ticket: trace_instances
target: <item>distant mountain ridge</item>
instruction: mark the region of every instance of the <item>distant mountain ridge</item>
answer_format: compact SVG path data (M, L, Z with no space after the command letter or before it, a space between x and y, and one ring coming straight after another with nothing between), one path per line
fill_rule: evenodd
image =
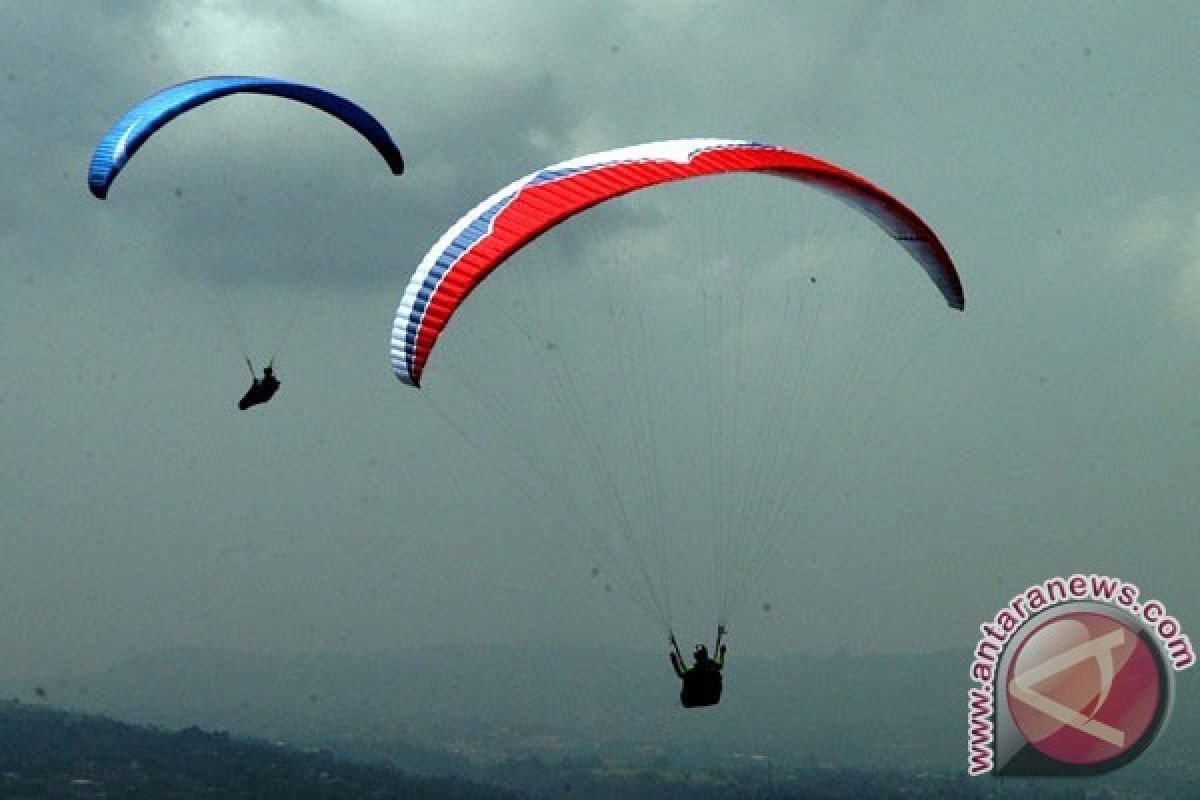
M468 763L515 756L615 755L707 759L762 752L785 763L856 768L896 767L958 770L965 764L967 654L739 658L735 649L730 655L724 700L717 708L687 711L678 707L678 684L663 653L612 651L573 645L496 644L436 647L407 654L264 656L209 650L174 650L132 658L101 674L49 682L48 702L154 724L209 727L331 748L340 753L391 758L402 766L434 774L465 774ZM1200 736L1188 672L1178 681L1177 704L1165 734L1145 758L1167 750L1164 744L1193 749Z
M519 795L499 787L478 785L457 780L410 776L388 766L353 763L335 758L329 751L305 752L192 727L175 732L126 724L110 719L9 702L0 706L0 796L15 798L101 798L110 797L207 798L214 800L239 797L339 800L358 800L365 797L422 800L515 800Z

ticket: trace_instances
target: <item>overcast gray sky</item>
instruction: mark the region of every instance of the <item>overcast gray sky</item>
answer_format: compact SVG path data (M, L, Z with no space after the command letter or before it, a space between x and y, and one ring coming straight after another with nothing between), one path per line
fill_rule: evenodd
M901 282L927 303L912 326L875 332L889 347L917 330L912 369L862 384L865 397L822 437L821 479L788 460L789 479L821 491L789 508L780 549L733 622L737 645L750 652L967 648L998 606L1025 586L1056 574L1093 571L1127 578L1163 600L1187 627L1200 625L1195 579L1200 443L1200 160L1194 156L1200 97L1194 38L1200 15L1194 3L747 3L207 2L39 3L0 0L0 254L0 631L3 675L93 670L131 653L184 643L269 651L384 650L456 639L579 639L657 647L659 634L619 589L605 593L584 549L534 511L443 419L456 400L422 397L393 380L386 355L392 315L411 270L444 229L489 192L538 167L592 151L666 138L725 135L788 146L850 167L906 200L937 230L959 266L969 300L962 316L943 311L916 269ZM652 262L669 283L706 255L755 243L766 274L821 258L831 238L870 239L869 251L903 263L903 253L868 225L786 223L797 187L734 179L678 195L716 212L708 240L677 224L669 192L583 217L509 267L546 268L575 297L604 265ZM100 203L85 188L90 150L125 108L165 85L208 74L265 74L313 83L354 98L385 123L404 152L409 170L397 179L359 138L312 110L265 98L231 98L196 111L157 134ZM448 330L443 372L486 367L495 352L466 344L512 333L503 302L538 283L529 277L490 293L485 284L456 344ZM282 391L269 406L241 415L232 407L248 380L239 347L264 355L283 328ZM707 576L685 552L704 531L680 518L678 572L695 586ZM665 465L663 486L695 510L685 471ZM708 634L709 610L686 607L683 636ZM657 341L664 362L695 352L695 340ZM543 452L567 464L576 448L555 434ZM572 307L545 334L571 337ZM581 368L578 385L589 395L605 382ZM545 365L512 342L516 366ZM887 349L860 362L870 371L892 358ZM526 381L497 369L488 382Z

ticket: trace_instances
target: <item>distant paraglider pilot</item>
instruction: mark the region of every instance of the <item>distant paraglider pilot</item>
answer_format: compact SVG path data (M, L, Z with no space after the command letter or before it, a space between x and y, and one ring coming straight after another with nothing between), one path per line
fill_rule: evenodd
M256 405L268 402L280 386L280 381L273 375L273 365L269 364L264 368L262 379L258 378L253 369L252 365L247 361L253 377L253 383L238 403L238 409L244 411Z
M670 659L676 673L682 682L680 697L682 705L686 708L710 706L719 703L722 690L722 671L725 661L726 647L722 642L725 632L724 626L719 626L716 645L717 659L711 658L705 645L697 643L693 656L693 666L686 668L673 633L670 640L672 647Z

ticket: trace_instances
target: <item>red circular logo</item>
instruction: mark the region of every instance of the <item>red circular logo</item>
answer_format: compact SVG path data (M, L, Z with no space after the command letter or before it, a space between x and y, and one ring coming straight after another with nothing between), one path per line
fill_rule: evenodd
M1118 758L1136 747L1147 734L1152 736L1163 698L1161 664L1149 645L1125 623L1101 613L1080 611L1064 614L1042 624L1023 640L1009 667L1005 685L1012 719L1028 743L1053 760L1069 764L1092 765Z

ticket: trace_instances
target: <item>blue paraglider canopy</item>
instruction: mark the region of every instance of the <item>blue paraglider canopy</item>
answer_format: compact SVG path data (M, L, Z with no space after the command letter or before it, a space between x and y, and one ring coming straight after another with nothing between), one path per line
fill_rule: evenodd
M238 93L252 93L270 95L301 102L328 113L359 132L384 158L393 174L402 174L404 165L400 151L387 131L377 119L352 101L321 88L275 78L246 76L214 76L192 80L169 87L143 100L128 111L109 130L96 148L89 167L88 184L93 195L103 200L117 175L149 137L179 115L215 99Z

